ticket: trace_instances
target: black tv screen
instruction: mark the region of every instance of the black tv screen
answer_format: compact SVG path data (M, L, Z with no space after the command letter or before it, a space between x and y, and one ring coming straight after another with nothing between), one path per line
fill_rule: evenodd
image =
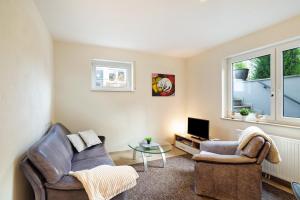
M188 134L190 134L196 137L204 139L209 139L209 121L207 120L192 118L188 118Z

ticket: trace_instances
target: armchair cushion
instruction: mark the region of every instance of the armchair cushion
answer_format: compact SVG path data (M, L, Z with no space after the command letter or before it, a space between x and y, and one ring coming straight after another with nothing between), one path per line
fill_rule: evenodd
M241 151L240 154L246 156L250 158L256 158L261 150L265 142L265 140L264 138L260 136L255 136L257 137L253 137L248 143Z
M211 152L213 153L227 155L232 155L236 153L238 145L239 145L238 141L203 141L205 142L201 142L200 146L200 150L203 151Z
M255 163L256 161L256 159L255 158L251 158L241 155L223 155L209 152L203 151L202 150L199 154L195 154L193 157L193 160L198 161L214 163L218 163L237 164L244 164Z

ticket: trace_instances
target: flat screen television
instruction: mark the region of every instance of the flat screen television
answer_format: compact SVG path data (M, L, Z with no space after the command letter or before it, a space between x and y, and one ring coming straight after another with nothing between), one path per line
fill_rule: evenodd
M197 138L204 139L209 139L209 122L208 120L192 118L188 118L188 134L189 134Z

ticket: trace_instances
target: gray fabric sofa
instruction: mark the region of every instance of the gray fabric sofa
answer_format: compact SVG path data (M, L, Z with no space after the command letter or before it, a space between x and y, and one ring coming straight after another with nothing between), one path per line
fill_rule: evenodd
M33 188L36 200L88 200L88 197L81 183L77 179L67 174L70 170L75 171L93 168L100 165L115 165L104 148L105 136L99 136L103 144L101 144L91 147L79 153L73 147L66 136L70 131L60 123L53 125L46 134L29 149L21 163L21 169ZM126 192L122 192L111 200L126 200Z
M207 196L215 199L230 200L260 200L262 191L262 169L261 164L269 152L270 147L270 143L261 137L257 136L252 139L242 151L237 150L239 143L236 141L208 141L200 144L200 150L204 152L194 156L193 159L196 161L195 166L195 192L202 196Z

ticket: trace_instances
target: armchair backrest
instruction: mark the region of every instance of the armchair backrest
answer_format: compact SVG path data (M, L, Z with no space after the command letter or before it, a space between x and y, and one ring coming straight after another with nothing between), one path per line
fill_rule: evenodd
M258 157L257 158L257 162L255 163L260 164L263 162L263 161L267 156L269 152L271 145L268 141L266 141L263 147L260 152Z

